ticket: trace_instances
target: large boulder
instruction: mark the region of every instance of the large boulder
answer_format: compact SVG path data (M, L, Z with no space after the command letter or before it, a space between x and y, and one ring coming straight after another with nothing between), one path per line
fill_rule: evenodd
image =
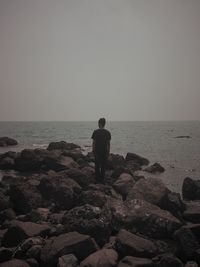
M128 256L125 257L121 260L117 266L118 267L155 267L155 266L151 259L138 257Z
M80 148L80 146L76 144L72 143L68 143L64 141L59 141L61 142L52 142L48 145L47 150L73 150L78 148L79 150Z
M130 200L126 200L125 205L127 209L127 215L126 222L130 230L135 229L140 232L150 237L157 238L163 238L172 236L174 231L181 227L182 223L175 217L172 214L165 210L160 209L158 206L154 205L143 200L137 199Z
M116 251L112 249L106 249L104 248L90 255L85 259L81 262L80 267L89 267L87 266L94 267L114 267L117 265L118 255Z
M67 254L69 255L65 255L60 257L59 256L58 263L57 267L78 267L79 263L78 265L78 259L72 254Z
M46 243L42 249L41 254L42 267L52 267L56 265L59 257L60 257L67 254L74 254L77 258L78 260L82 260L98 249L97 245L94 241L90 236L81 234L77 232L71 232L64 234L60 235L57 237L53 237L47 240Z
M135 184L131 189L127 197L128 200L135 199L141 199L146 201L155 205L162 206L163 199L167 197L166 196L169 190L168 190L164 184L161 179L157 178L150 178L146 179L142 179L138 180Z
M3 147L16 145L19 143L14 139L9 137L0 137L0 147Z
M132 175L131 175L127 173L122 173L119 177L115 182L113 185L113 188L119 193L124 197L122 198L126 198L129 192L132 188L135 182L135 181Z
M125 166L125 160L123 156L118 154L113 154L112 152L109 156L108 160L107 161L107 167L110 169L115 169L117 167L121 166Z
M15 160L15 167L17 171L35 171L40 169L43 163L43 157L41 157L35 153L35 151L31 149L26 149L22 150L18 157Z
M192 178L188 177L187 176L184 180L182 188L182 194L184 199L191 200L200 200L200 180L193 180Z
M121 255L127 256L127 255L139 257L152 257L156 255L157 249L153 242L152 242L149 240L134 234L124 229L121 229L117 236L116 243L117 249Z
M10 186L9 193L11 203L12 201L13 207L14 209L17 214L25 214L29 212L33 209L39 207L41 207L43 203L43 200L41 195L37 189L35 185L32 184L28 181L24 180L24 182L22 183L11 184Z
M125 160L128 161L133 161L137 164L141 166L146 165L150 164L149 163L149 160L145 158L140 156L140 155L133 153L128 152L126 155Z
M183 214L183 218L188 221L191 222L196 223L200 223L200 201L191 201L189 202L185 202L186 209L185 210Z
M73 180L69 178L65 178L58 176L60 175L57 175L53 176L46 176L42 177L38 186L38 188L41 194L46 200L53 201L58 209L69 209L73 208L76 204L78 197L81 192L81 187Z
M7 247L11 247L16 246L21 242L26 239L30 237L38 236L42 236L44 237L48 235L50 231L51 228L46 224L38 224L30 222L13 221L11 224L11 225L4 234L4 235L1 242L3 246Z
M5 158L0 159L0 168L1 170L10 169L14 169L15 167L15 160L13 158L7 157L3 157Z
M78 231L78 232L92 236L99 245L103 245L104 244L108 241L111 234L111 219L109 215L103 210L100 208L88 204L78 207L76 207L68 211L64 214L62 222L67 232L74 231Z

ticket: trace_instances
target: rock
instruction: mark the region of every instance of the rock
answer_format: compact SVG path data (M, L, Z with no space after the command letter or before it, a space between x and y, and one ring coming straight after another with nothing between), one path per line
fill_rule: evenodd
M111 232L111 220L107 213L106 212L98 207L92 206L88 204L78 207L76 207L68 211L64 214L62 222L64 225L67 232L73 231L77 231L83 234L87 234L93 237L98 244L101 245L105 244L109 239Z
M161 205L160 206L161 208L169 211L175 216L180 219L182 219L182 213L184 212L185 208L185 204L183 202L179 193L171 192L169 191L165 196L162 201Z
M189 177L186 177L184 180L182 188L182 194L184 199L189 200L200 200L200 180L194 180Z
M12 184L10 186L9 193L10 199L13 205L13 207L16 213L19 214L24 214L29 212L33 209L39 207L41 207L43 202L42 198L36 187L36 186L29 184L31 183L25 182L24 183Z
M192 201L184 203L186 204L186 208L183 214L183 218L188 221L195 223L200 223L200 202L198 201Z
M43 163L43 157L38 156L35 152L34 150L30 149L25 149L21 151L20 155L16 158L15 163L15 167L17 171L35 171L40 169Z
M161 207L162 205L163 199L167 197L166 196L169 190L168 190L164 184L161 179L157 178L150 178L146 179L141 179L136 182L129 192L128 197L127 195L127 200L130 199L141 199L146 201L152 204L157 205Z
M132 153L128 152L126 155L125 160L128 161L133 161L137 164L141 166L146 165L150 164L149 163L149 160L134 153Z
M113 267L117 265L118 255L116 251L112 249L102 249L90 255L85 259L81 262L80 267L89 267L87 266L94 267Z
M0 250L0 263L6 261L10 260L12 257L12 255L13 251L11 249L3 247L1 247Z
M43 248L42 247L41 256L42 266L45 267L52 267L56 265L59 257L63 256L64 255L72 253L76 256L78 260L82 260L97 250L97 246L93 239L91 239L91 237L87 235L83 235L77 232L71 232L64 234L60 235L57 237L53 237L47 240L47 241Z
M78 202L80 206L87 204L94 205L94 203L96 207L98 207L102 208L105 204L107 200L107 198L106 194L97 190L85 190L87 191L82 191L82 193L80 194Z
M73 208L76 204L78 197L81 192L81 187L73 180L69 178L64 178L57 176L53 177L45 176L41 179L39 186L38 184L38 188L40 192L45 199L53 201L55 204L57 209L61 210L62 209L69 209Z
M173 255L164 255L161 259L159 263L158 262L158 267L183 267L183 263L176 257Z
M76 163L72 157L66 156L60 156L60 157L56 159L52 158L45 159L45 165L47 169L50 169L56 171L61 171L67 169L73 168L77 168L79 167L78 163Z
M73 150L78 148L79 150L80 148L81 147L73 143L68 143L64 141L59 141L61 142L52 142L48 145L47 150Z
M121 255L127 256L127 255L139 257L151 257L156 255L157 249L155 245L149 240L136 235L129 232L123 229L118 233L116 240L116 243L117 249Z
M199 266L196 262L192 261L188 261L185 265L184 267L198 267Z
M194 224L190 223L186 225L183 226L186 228L190 229L190 232L191 230L193 234L196 238L199 243L200 243L200 224Z
M42 247L41 245L35 245L33 246L27 251L26 256L28 258L33 258L39 261L40 259L40 258Z
M18 143L15 139L7 137L0 137L0 147L13 146L18 144Z
M151 173L164 172L165 171L164 167L163 167L158 163L154 163L154 164L144 169L144 171Z
M127 200L125 201L125 205L127 209L127 217L126 221L129 226L128 227L130 230L135 227L139 232L144 234L150 237L157 238L163 238L172 236L173 232L179 228L181 227L182 223L175 217L170 213L167 211L163 210L156 206L143 200L135 199L131 200Z
M38 224L30 222L27 222L13 221L11 225L5 233L2 239L2 245L6 247L11 247L16 246L21 242L26 239L30 237L39 236L43 236L43 237L47 236L50 231L50 227L46 224Z
M127 256L125 257L121 260L117 266L120 267L154 267L154 265L152 261L152 260L145 258L140 258L129 256Z
M191 136L186 135L183 135L179 136L174 137L176 138L191 138Z
M32 258L28 258L27 260L26 258L26 262L31 266L29 267L39 267L39 265L36 259Z
M200 247L198 242L194 235L190 229L183 226L184 227L182 227L174 233L174 236L178 243L178 255L180 255L179 258L181 258L184 260L193 260L193 259L195 255L195 251L199 249Z
M5 158L0 159L0 168L1 170L10 169L14 169L15 164L15 160L13 158L7 157L3 157Z
M109 156L108 160L107 161L107 168L111 169L115 169L117 167L126 165L125 164L125 160L123 156L118 154L113 154L112 152Z
M30 267L30 266L26 261L17 259L14 259L10 260L0 264L0 267Z
M0 224L1 224L5 223L3 222L7 220L9 221L15 219L16 215L14 211L12 210L14 209L9 208L7 209L6 209L0 212Z
M130 174L126 173L122 173L119 177L115 182L113 185L113 188L119 193L124 197L122 198L126 198L126 197L133 186L135 182L133 178Z
M50 210L47 208L36 208L38 209L34 209L28 214L26 216L27 221L29 221L37 223L43 222L47 221L48 217L50 214Z
M8 196L5 195L3 191L0 190L0 211L6 210L6 209L10 208L10 202Z
M78 267L79 263L78 265L78 260L73 254L70 254L62 256L58 259L58 263L57 267Z

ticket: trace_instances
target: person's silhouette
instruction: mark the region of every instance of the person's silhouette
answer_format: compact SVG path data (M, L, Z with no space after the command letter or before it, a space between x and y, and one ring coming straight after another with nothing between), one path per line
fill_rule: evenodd
M105 176L106 161L107 161L110 151L110 146L111 134L108 130L104 128L106 123L106 122L105 118L100 118L98 122L99 129L94 130L94 131L91 138L93 139L93 143L92 148L93 146L93 151L95 159L95 173L97 182L104 182Z

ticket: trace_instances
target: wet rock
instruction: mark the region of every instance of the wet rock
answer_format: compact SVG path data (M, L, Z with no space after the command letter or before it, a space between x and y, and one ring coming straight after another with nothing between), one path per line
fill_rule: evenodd
M113 188L119 193L124 197L122 198L126 198L129 192L133 186L135 182L133 176L129 175L131 174L126 173L122 173L119 177L115 182L113 185Z
M43 201L41 196L36 187L36 186L29 184L31 183L25 182L24 183L12 184L10 186L9 194L11 202L12 202L13 206L14 209L17 214L24 214L29 212L33 209L42 206Z
M78 267L79 263L78 265L78 260L73 254L70 254L62 256L58 259L58 263L57 267Z
M7 261L3 263L2 262L0 266L3 267L30 267L30 266L26 261L17 259L14 259Z
M200 202L198 201L193 201L189 202L186 202L186 208L183 214L183 218L188 221L195 223L200 223Z
M61 142L52 142L48 145L47 150L73 150L78 148L79 150L80 148L80 146L76 144L72 143L68 143L64 141L59 141Z
M47 236L50 231L50 227L46 224L38 224L30 222L27 222L13 221L11 225L5 233L2 239L2 245L6 247L12 247L16 246L21 242L26 239L30 237L39 236L43 236L43 237Z
M182 194L184 199L189 200L200 200L200 180L193 180L192 178L188 177L187 176L184 180L182 188Z
M149 160L143 157L141 157L141 156L134 153L127 152L129 153L126 154L125 160L128 161L133 161L137 164L141 166L146 165L150 164L149 163Z
M13 146L18 144L18 143L15 139L8 137L0 137L0 147Z
M120 267L155 267L152 261L153 260L151 260L147 258L141 258L129 256L124 257L122 260L121 260L117 266Z
M179 258L181 258L184 260L193 260L195 255L195 251L199 249L200 247L199 243L190 229L183 226L184 227L182 227L174 233L174 236L178 243L178 252Z
M92 240L90 236L81 234L77 232L71 232L64 234L60 235L57 237L53 237L47 240L45 246L42 248L41 255L42 266L47 267L52 267L56 265L59 257L60 257L67 254L74 254L77 258L78 260L82 260L97 250L97 246L93 239Z
M169 190L168 190L164 184L161 179L157 178L149 178L147 179L141 179L134 184L134 185L129 192L128 197L127 195L127 200L130 199L141 199L146 201L155 205L162 206L163 199L167 197L166 196Z
M68 211L64 214L62 222L64 225L65 229L67 232L74 231L78 231L78 232L92 236L99 245L103 245L104 244L108 241L111 234L111 220L107 213L106 212L98 207L92 206L88 204L86 204L86 205L78 207L76 207Z
M126 218L130 230L135 227L139 232L144 234L150 237L157 238L163 238L172 236L173 232L179 228L181 227L182 223L175 217L172 214L165 210L163 210L158 207L143 200L135 199L131 200L126 200L125 203L127 210L128 210L127 215L127 220Z
M50 200L54 202L58 210L65 209L69 209L73 208L76 204L78 197L81 192L81 187L73 180L69 178L66 179L62 177L57 176L53 177L45 176L41 179L39 186L38 184L38 188L40 192L45 199Z
M80 267L89 267L87 266L94 267L113 267L117 265L118 255L116 251L112 249L102 249L90 255L85 259L81 262Z
M157 266L160 267L183 267L183 263L179 260L181 259L179 259L173 255L164 255L161 259Z
M127 255L139 257L151 257L156 255L157 249L153 243L149 240L136 235L129 232L123 229L122 229L117 236L116 242L117 250L118 250L120 254L125 256Z
M154 163L154 164L144 169L144 171L151 173L164 172L165 171L164 167L163 167L158 163Z

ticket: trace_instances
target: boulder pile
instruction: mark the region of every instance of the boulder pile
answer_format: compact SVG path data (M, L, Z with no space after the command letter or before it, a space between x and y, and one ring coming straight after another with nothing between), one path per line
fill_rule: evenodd
M145 170L149 172L163 172L164 168L158 163L149 166L149 160L139 155L129 152L126 157L116 154L111 154L108 160L105 183L97 183L95 179L94 164L94 157L92 153L83 154L80 146L62 141L50 143L47 149L25 149L20 152L7 152L0 155L0 170L13 170L11 174L4 175L0 183L0 267L131 267L167 267L200 266L200 182L188 177L183 181L182 196L168 189L160 178L147 178L137 175L137 170Z

